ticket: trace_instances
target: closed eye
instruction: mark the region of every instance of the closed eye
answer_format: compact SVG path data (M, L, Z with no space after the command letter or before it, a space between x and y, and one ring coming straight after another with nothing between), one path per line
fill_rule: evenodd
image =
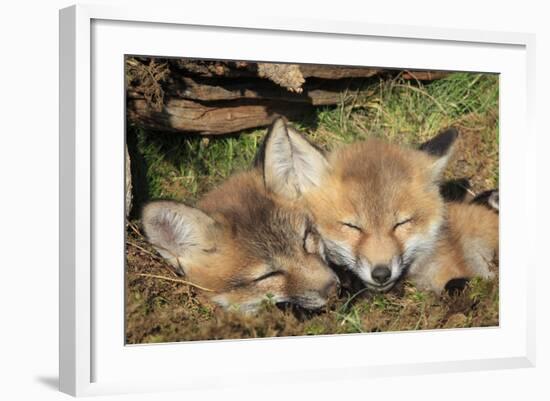
M413 221L413 217L409 218L407 218L402 220L398 222L394 225L394 230L403 225L409 223Z
M272 271L270 272L265 274L253 280L253 282L257 282L276 276L282 275L285 274L281 271Z
M347 222L339 222L344 226L349 227L358 231L362 231L362 228L354 224Z

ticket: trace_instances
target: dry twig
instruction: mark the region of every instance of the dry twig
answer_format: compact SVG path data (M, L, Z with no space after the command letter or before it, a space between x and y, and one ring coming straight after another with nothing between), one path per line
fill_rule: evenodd
M213 292L213 290L203 287L185 280L168 277L157 275L141 273L138 273L138 276L153 278L162 279L168 281L184 284L188 285L201 290L209 292Z
M127 239L127 244L132 246L141 251L152 257L154 259L160 262L174 277L178 276L176 272L170 267L162 257L156 255L144 248L128 240Z

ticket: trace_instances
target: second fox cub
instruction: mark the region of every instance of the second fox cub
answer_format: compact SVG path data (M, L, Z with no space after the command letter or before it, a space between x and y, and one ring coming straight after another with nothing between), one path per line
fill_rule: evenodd
M419 287L439 292L456 279L465 279L477 276L488 278L493 276L488 267L498 251L498 214L481 205L461 203L445 203L439 192L439 182L447 164L458 132L453 129L445 131L417 149L409 149L374 139L347 145L326 157L299 133L279 118L275 123L264 145L263 169L265 181L274 192L303 205L312 214L323 241L327 258L335 264L346 267L358 276L370 289L387 292L405 273Z
M302 210L273 195L269 187L265 187L259 171L256 169L234 175L221 185L204 196L195 208L173 201L158 201L147 204L143 212L143 225L148 238L164 258L194 283L208 288L212 300L225 307L233 306L244 312L253 311L268 295L275 303L284 302L295 303L305 308L314 309L324 306L329 297L336 294L339 282L335 274L325 263L319 255L320 239L312 226L310 216Z

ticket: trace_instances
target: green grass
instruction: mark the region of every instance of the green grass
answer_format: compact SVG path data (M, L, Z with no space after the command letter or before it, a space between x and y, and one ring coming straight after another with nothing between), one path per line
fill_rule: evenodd
M194 200L201 194L236 171L246 169L250 164L265 132L264 130L258 130L246 135L237 136L211 137L187 136L168 133L150 133L137 128L138 147L145 159L147 167L147 179L151 196L155 198L162 198Z
M133 342L158 342L188 339L256 337L260 336L344 333L498 325L498 281L473 280L465 292L452 298L421 292L406 284L401 291L380 295L362 293L340 300L323 313L303 319L296 318L290 311L281 311L266 301L264 311L254 318L223 312L197 299L191 290L172 283L148 281L137 275L145 265L150 271L155 263L160 275L164 269L147 255L129 247L128 256L129 287L127 305L128 341ZM371 136L380 137L396 143L413 144L421 143L448 126L457 126L462 133L456 159L450 166L447 176L453 178L469 177L475 192L498 186L498 75L456 73L427 84L397 79L373 83L363 93L346 93L346 101L335 107L319 108L312 120L293 123L313 141L326 150ZM175 199L192 204L203 194L236 171L246 169L250 166L266 130L255 130L232 136L206 137L150 132L134 128L131 134L136 136L137 150L143 159L148 197Z
M337 106L320 108L315 116L316 125L294 122L297 127L307 132L311 139L320 146L329 150L339 145L372 136L385 138L391 141L410 144L419 143L426 140L443 128L454 125L478 129L480 125L490 120L490 126L481 125L481 137L496 149L498 145L498 75L455 73L443 79L424 85L409 81L400 80L382 81L361 94L347 94L348 101ZM138 148L144 157L147 168L147 185L151 197L184 200L192 203L201 195L234 172L248 168L265 133L264 129L251 131L241 135L215 137L187 136L170 133L147 132L140 129L135 129L138 139ZM494 184L498 184L498 168L494 168L491 178Z

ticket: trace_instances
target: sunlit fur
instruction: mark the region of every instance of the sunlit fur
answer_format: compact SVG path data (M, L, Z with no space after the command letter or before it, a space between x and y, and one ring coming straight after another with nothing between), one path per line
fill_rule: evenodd
M190 282L212 290L204 294L222 306L247 312L254 311L262 301L295 303L305 308L315 309L325 305L329 297L335 294L338 284L336 276L319 255L323 251L320 239L311 222L311 217L304 210L278 198L266 189L261 174L257 169L234 175L221 185L204 196L195 208L174 202L159 201L150 203L144 210L143 222L148 239L172 265L180 268Z
M490 277L489 264L498 250L498 214L482 206L466 204L445 205L439 191L440 180L451 154L456 132L447 131L435 139L424 151L403 147L376 139L353 143L333 151L322 164L318 159L326 157L311 145L307 151L303 148L307 142L300 141L302 159L309 157L318 161L301 164L317 169L307 175L317 177L316 182L301 189L299 198L304 208L312 214L325 246L327 258L332 262L353 271L368 287L378 291L387 291L405 274L420 287L440 292L452 278ZM390 278L382 284L373 280L372 273L376 265L388 266L391 272ZM265 163L264 169L275 171L275 166ZM292 198L297 197L284 192L284 187L280 194ZM286 135L287 140L293 141L292 136ZM293 174L301 175L297 169Z
M439 194L438 186L432 175L433 158L420 151L407 150L375 139L347 146L331 154L328 159L331 169L318 187L313 187L304 194L304 198L314 217L330 257L335 263L342 264L354 272L371 288L381 290L389 289L401 276L406 268L421 255L432 251L438 238L445 219L445 206ZM371 279L372 268L377 265L387 265L391 270L391 279L382 286ZM396 227L397 224L409 218L409 222ZM358 228L349 227L347 222Z
M440 292L451 279L479 277L488 279L493 277L494 273L489 270L492 261L498 253L499 245L498 233L499 229L498 215L493 211L481 205L460 203L450 203L447 207L447 216L446 223L431 255L413 264L409 272L409 277L420 287Z
M417 150L404 148L376 140L371 140L350 145L329 155L330 169L321 185L305 193L305 200L315 219L332 260L337 263L341 262L360 277L366 285L375 290L386 291L405 273L418 287L440 292L450 280L455 278L490 277L489 266L498 251L498 215L485 207L472 204L445 204L439 193L439 175L443 171L441 158L437 158ZM371 275L373 267L379 264L390 266L391 278L383 286L374 281ZM354 229L342 224L347 221L360 229Z

